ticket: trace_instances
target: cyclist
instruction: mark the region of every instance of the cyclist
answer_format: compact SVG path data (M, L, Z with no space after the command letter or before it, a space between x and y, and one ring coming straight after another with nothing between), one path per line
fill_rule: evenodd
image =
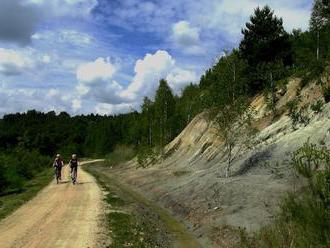
M63 159L62 159L60 154L57 154L53 163L53 167L55 168L55 174L57 182L58 183L61 178L61 172L62 168L64 165Z
M70 161L69 160L69 164L71 169L71 175L72 183L75 184L76 184L77 174L77 170L79 163L77 157L77 155L76 154L72 154L72 157Z

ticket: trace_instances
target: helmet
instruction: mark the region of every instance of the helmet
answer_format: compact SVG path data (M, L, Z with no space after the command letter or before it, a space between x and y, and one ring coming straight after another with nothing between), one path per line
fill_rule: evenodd
M77 157L76 154L72 154L72 158L75 159Z
M58 154L57 153L56 158L60 158L61 156L62 155Z

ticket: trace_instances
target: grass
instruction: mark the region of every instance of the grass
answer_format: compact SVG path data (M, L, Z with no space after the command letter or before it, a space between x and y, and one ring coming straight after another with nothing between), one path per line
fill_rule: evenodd
M108 166L114 166L119 165L132 159L135 157L136 153L133 147L124 145L119 145L115 147L115 149L110 154L106 155L105 159Z
M38 174L35 178L29 181L23 185L22 190L9 192L6 195L0 196L0 220L4 218L31 199L53 179L52 174L53 176L53 169L45 169L42 173Z
M110 213L108 217L110 226L108 227L112 230L113 244L111 247L115 248L128 246L131 247L173 247L172 245L164 244L164 240L168 240L168 237L160 237L159 234L169 233L173 234L178 246L183 248L187 247L192 248L201 246L198 243L186 230L182 223L173 218L166 210L149 200L139 193L133 190L128 186L102 171L103 164L101 163L98 165L87 167L87 171L94 175L103 188L105 184L109 193L112 194L116 194L116 197L107 195L106 201L112 205L116 204L114 209L118 209L122 210L127 208L131 208L132 204L138 206L138 211L129 212L127 213L122 211ZM119 196L121 200L117 200ZM110 219L115 216L115 218L111 220ZM132 231L134 234L132 237ZM143 241L141 244L141 238Z
M178 171L174 171L173 174L174 176L179 177L189 174L189 171L183 170L176 170Z

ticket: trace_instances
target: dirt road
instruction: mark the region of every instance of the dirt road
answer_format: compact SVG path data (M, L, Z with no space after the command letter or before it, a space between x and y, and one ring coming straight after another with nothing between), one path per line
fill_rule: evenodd
M80 169L78 172L78 183L73 186L69 179L69 169L67 165L63 168L62 183L57 185L54 181L40 192L37 196L12 214L0 222L0 248L6 248L13 247L17 248L24 247L38 247L42 248L51 247L78 247L82 248L86 247L97 247L98 237L100 230L100 222L103 211L102 202L102 193L96 182L92 176Z

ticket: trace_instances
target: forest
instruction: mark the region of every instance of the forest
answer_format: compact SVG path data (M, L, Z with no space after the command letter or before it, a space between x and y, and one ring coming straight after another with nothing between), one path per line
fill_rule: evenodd
M199 82L192 82L182 90L178 96L174 94L166 80L161 79L157 90L154 99L144 98L140 110L129 113L110 116L104 116L92 114L88 115L71 116L65 112L58 113L52 112L44 113L32 110L26 112L5 115L0 121L0 193L22 186L22 182L29 180L45 168L50 167L53 155L60 152L66 161L71 153L76 153L81 157L100 157L110 153L119 145L132 146L136 152L146 154L154 150L160 150L183 130L196 114L206 110L214 110L219 111L239 100L248 102L254 95L262 93L268 97L270 110L276 101L274 94L275 90L286 86L288 76L302 77L302 84L306 84L320 75L328 65L330 53L330 1L324 0L315 0L310 19L310 25L308 30L304 31L297 29L293 30L289 33L284 29L282 18L275 16L274 12L267 6L255 9L242 31L242 39L238 47L230 51L224 51L224 55L202 75ZM329 101L330 95L330 87L323 86L324 101Z

